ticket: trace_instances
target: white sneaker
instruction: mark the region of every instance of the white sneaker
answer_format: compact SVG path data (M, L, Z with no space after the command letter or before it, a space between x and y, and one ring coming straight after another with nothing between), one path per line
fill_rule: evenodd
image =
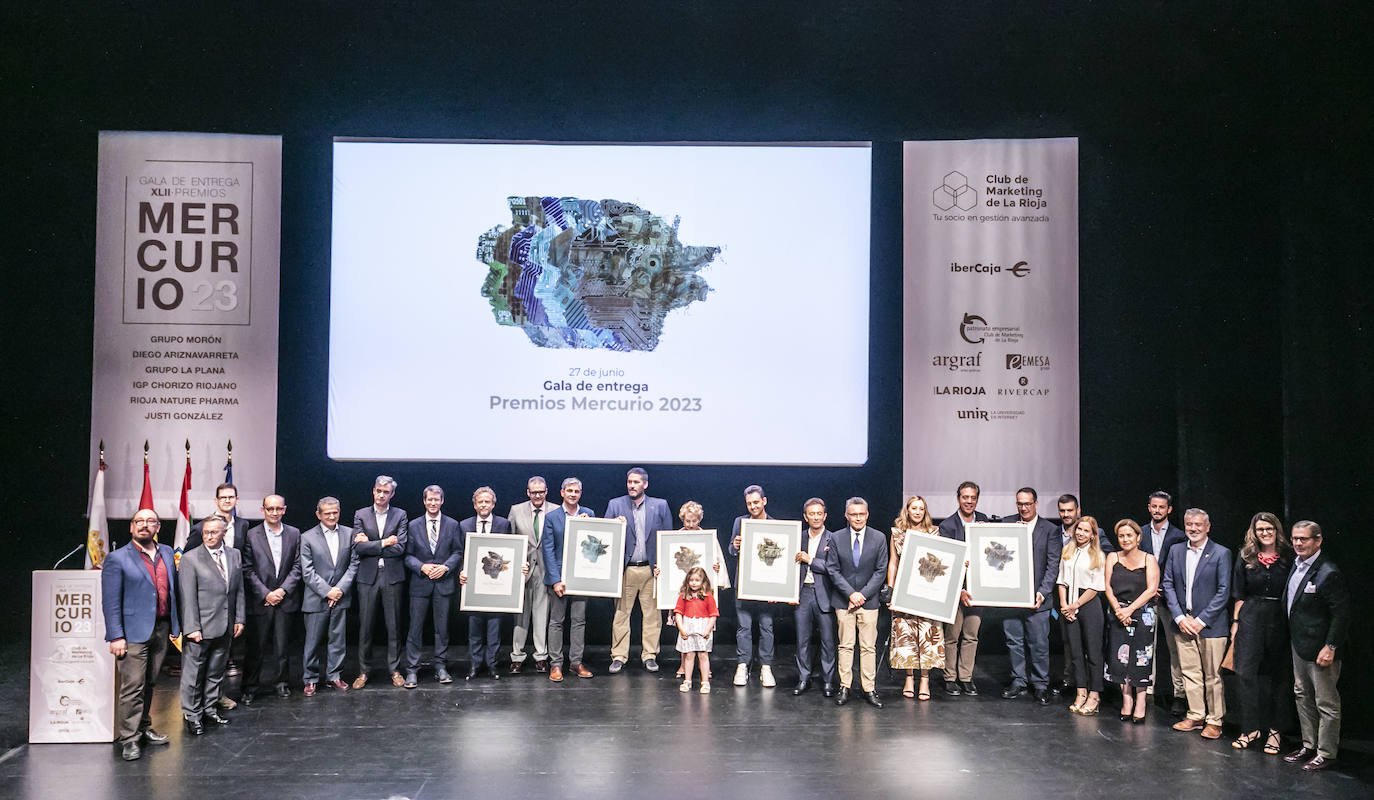
M709 680L703 680L700 686L699 691L700 694L710 694L710 684Z
M776 685L776 681L769 665L762 665L760 675L761 685L765 688L774 688Z
M679 687L679 691L683 693L689 692L691 688L691 682L688 680L683 680Z
M740 663L737 667L734 677L733 682L735 686L745 686L748 681L748 664Z

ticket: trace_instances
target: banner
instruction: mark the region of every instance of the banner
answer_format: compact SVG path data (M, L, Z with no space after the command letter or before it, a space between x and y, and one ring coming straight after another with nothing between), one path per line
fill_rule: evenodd
M29 707L29 743L111 742L114 738L115 664L107 645L101 603L101 573L96 570L46 570L33 572Z
M275 477L281 158L281 137L180 133L101 132L99 154L91 463L96 464L99 439L106 442L108 512L115 518L130 517L137 510L142 486L138 467L144 440L149 442L156 510L163 518L175 518L178 483L188 439L194 468L210 475L220 468L229 440L246 484L237 488L244 508L254 508L272 491ZM206 483L189 498L194 517L212 512L215 483Z
M1005 516L1014 513L1016 489L1033 486L1041 496L1040 515L1053 518L1055 497L1066 492L1077 493L1079 481L1078 251L1077 139L906 142L904 148L904 492L924 495L935 518L955 513L957 485L968 479L981 485L980 512Z

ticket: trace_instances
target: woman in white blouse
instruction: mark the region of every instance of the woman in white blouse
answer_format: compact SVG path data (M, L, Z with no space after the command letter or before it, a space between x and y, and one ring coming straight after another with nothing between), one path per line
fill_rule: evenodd
M1061 610L1066 623L1065 634L1068 640L1077 689L1076 700L1069 710L1087 716L1097 715L1103 683L1103 654L1104 614L1099 596L1105 589L1104 572L1105 560L1099 544L1098 524L1092 516L1083 516L1075 528L1073 538L1063 549L1057 583Z

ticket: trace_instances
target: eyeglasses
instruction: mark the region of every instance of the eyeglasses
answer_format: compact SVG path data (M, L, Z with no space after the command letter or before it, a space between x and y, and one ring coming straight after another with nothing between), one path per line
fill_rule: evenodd
M527 489L527 494L534 495L546 495L548 490L537 490Z

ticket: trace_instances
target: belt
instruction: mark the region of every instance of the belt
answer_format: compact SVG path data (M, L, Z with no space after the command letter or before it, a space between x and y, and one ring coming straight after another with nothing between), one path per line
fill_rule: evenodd
M647 567L651 565L651 562L647 561L631 561L626 564L627 567Z

